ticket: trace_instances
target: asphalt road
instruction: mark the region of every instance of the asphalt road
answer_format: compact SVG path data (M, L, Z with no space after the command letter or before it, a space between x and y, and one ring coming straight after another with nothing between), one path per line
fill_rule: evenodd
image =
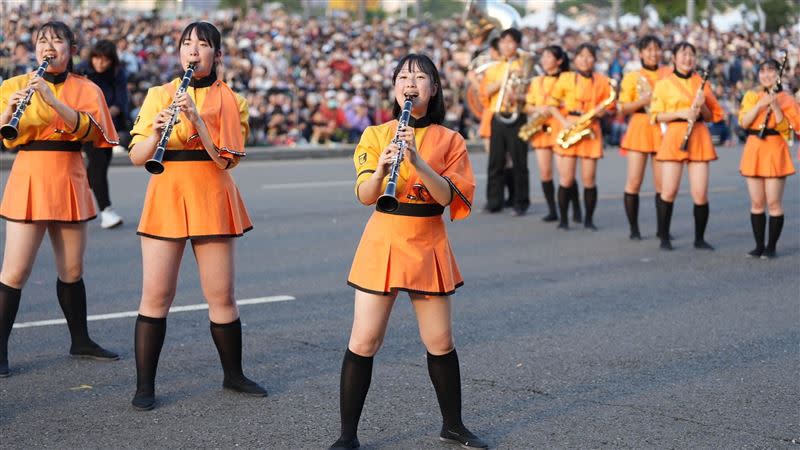
M655 219L649 176L641 204L642 242L629 242L622 202L625 161L612 151L599 165L598 233L576 228L565 233L539 220L544 211L538 177L532 169L533 212L524 218L479 213L485 199L485 155L472 154L479 181L474 216L447 228L466 283L455 296L455 331L462 369L465 422L496 448L781 448L800 438L800 283L800 199L797 176L789 178L785 196L786 224L775 261L750 260L743 256L752 248L747 191L737 169L740 149L719 149L720 160L712 164L708 241L718 248L713 253L693 250L692 200L684 193L677 200L673 222L676 251L661 252L654 237ZM237 243L237 299L288 296L291 300L241 305L245 344L245 371L271 391L267 399L245 398L222 391L219 362L209 334L207 314L201 310L171 313L157 381L158 409L142 414L128 406L134 390L133 317L111 318L89 322L94 339L123 355L119 362L103 363L69 359L67 326L35 323L62 317L55 296L56 272L47 240L26 288L10 344L11 378L0 379L0 448L326 448L338 436L338 384L341 359L349 335L353 292L345 283L351 259L370 210L357 204L352 192L353 168L349 158L297 161L244 162L234 172L256 227ZM384 347L376 358L374 377L359 430L363 449L433 449L445 447L435 439L441 422L409 302L398 300ZM142 268L136 227L148 176L142 168L113 167L110 172L114 207L127 220L123 228L107 231L92 221L85 265L91 316L137 310ZM175 306L203 303L191 251L186 251Z

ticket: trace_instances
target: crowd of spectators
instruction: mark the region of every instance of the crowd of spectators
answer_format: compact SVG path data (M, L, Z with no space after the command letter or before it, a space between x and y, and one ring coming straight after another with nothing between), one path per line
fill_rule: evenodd
M463 104L467 65L483 44L470 36L461 16L443 20L403 20L392 17L361 23L347 16L303 18L276 7L265 10L250 10L242 16L238 11L215 11L211 17L160 18L152 12L144 14L101 8L71 9L64 3L55 3L32 12L24 6L7 9L0 31L0 78L5 78L35 69L32 34L40 24L50 20L62 20L72 27L81 43L75 63L86 58L90 46L99 39L109 39L117 43L118 54L127 73L130 96L130 124L136 116L149 87L166 82L182 73L178 63L177 41L184 26L195 19L211 20L223 34L223 78L233 89L247 98L250 107L251 145L285 145L355 142L365 127L391 119L390 91L392 70L397 60L407 52L424 52L430 56L440 69L446 106L446 125L471 138L477 134L476 123ZM735 116L742 94L755 83L757 62L768 56L777 58L779 51L788 51L790 56L785 78L787 88L796 93L800 87L800 26L769 33L741 30L723 33L696 25L688 28L669 25L660 27L616 30L600 26L578 31L523 29L523 48L534 52L547 45L558 44L570 52L583 42L592 42L599 46L597 70L618 78L626 71L639 67L636 42L642 34L653 33L664 39L668 50L677 41L688 40L697 46L701 61L712 64L712 85L731 119ZM730 118L717 135L728 142L736 131ZM611 143L624 127L624 121L618 120L609 136ZM671 56L667 50L664 62Z

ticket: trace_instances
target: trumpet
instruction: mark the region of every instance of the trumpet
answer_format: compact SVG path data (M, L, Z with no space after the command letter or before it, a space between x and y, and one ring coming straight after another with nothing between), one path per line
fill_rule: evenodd
M170 106L172 115L164 128L155 152L152 158L145 162L145 169L152 174L161 174L164 170L163 159L167 144L172 132L173 128L177 121L180 112L173 98L173 102ZM175 96L185 93L191 81L196 63L192 62L188 65Z
M390 170L388 182L383 195L378 198L376 206L379 211L386 212L393 212L398 209L399 205L396 195L397 182L400 166L404 158L404 153L407 143L398 138L399 131L407 126L410 119L411 110L413 105L413 97L407 96L404 103L402 111L398 120L398 124L396 132L391 142L399 146L399 152L394 158Z
M17 105L16 109L8 123L0 127L0 135L7 140L13 140L17 138L19 131L18 127L23 114L30 102L34 92L33 88L29 88L25 98L20 102ZM43 76L53 57L51 56L46 56L38 68L33 78L39 77Z

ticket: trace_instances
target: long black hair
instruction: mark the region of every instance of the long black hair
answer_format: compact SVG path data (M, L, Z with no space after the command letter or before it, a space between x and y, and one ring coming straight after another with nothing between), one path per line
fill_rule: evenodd
M550 53L555 59L561 61L558 68L559 72L565 72L569 70L569 57L562 47L558 45L551 45L546 47L541 51Z
M686 41L681 41L673 46L672 51L673 59L677 54L678 52L686 48L690 49L695 55L697 55L697 51L695 46L692 44Z
M45 32L49 31L69 43L70 51L71 52L72 47L77 46L77 41L73 32L64 22L58 21L52 21L45 23L39 27L35 35L34 45L38 41L39 37ZM67 72L73 72L73 64L71 56L70 56L67 67Z
M115 44L108 40L99 40L91 49L89 57L90 60L95 57L106 57L111 63L108 71L113 74L116 74L119 67L120 63Z
M430 119L430 123L439 124L443 122L445 115L445 110L443 98L443 91L438 71L435 65L429 57L423 54L417 54L411 53L402 58L394 70L392 78L392 85L394 85L400 71L405 67L410 71L415 68L417 70L427 74L431 78L433 86L436 88L436 93L430 98L426 115ZM402 107L395 98L393 112L394 117L399 117Z

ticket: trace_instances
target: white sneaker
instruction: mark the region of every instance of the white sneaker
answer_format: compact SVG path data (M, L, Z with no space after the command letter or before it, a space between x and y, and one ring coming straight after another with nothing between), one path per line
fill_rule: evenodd
M123 222L122 218L109 206L101 212L101 227L104 229L108 229L116 227L122 224Z

